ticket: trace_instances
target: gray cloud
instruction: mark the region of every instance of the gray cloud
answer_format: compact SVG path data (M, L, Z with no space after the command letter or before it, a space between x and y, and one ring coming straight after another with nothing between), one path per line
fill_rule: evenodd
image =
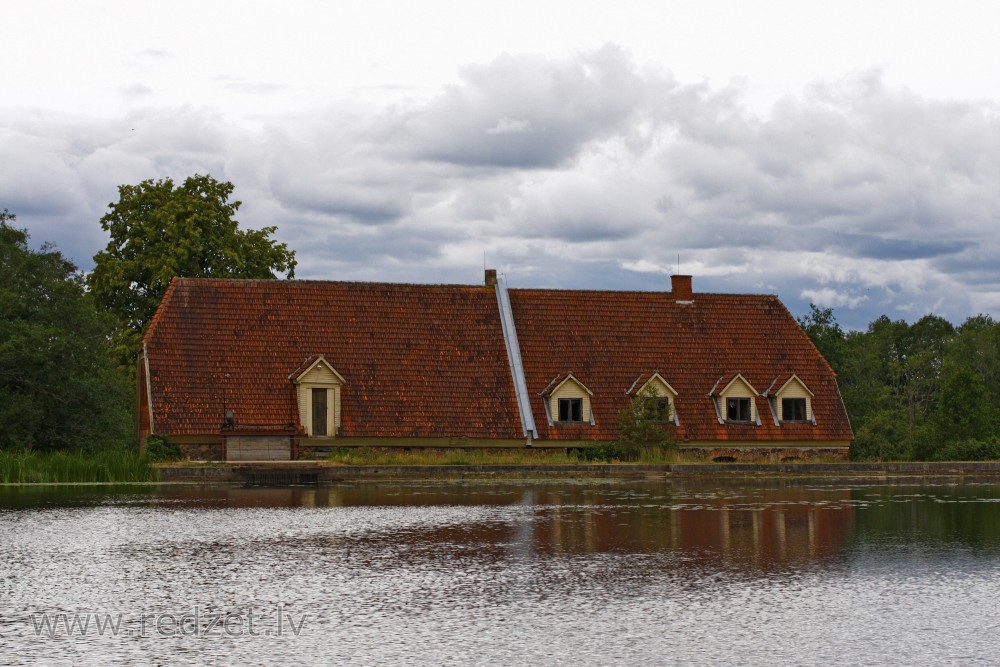
M402 143L402 148L418 159L440 161L463 165L534 168L556 166L572 158L586 142L620 132L640 107L653 84L637 75L626 53L620 48L610 45L598 51L582 55L571 61L553 61L541 56L504 54L487 65L468 66L463 72L464 85L447 87L438 98L421 108L389 112L382 120L381 132L384 139Z
M9 158L0 164L0 207L10 207L38 241L51 240L85 268L104 242L97 223L121 183L204 172L236 183L242 223L251 227L277 224L279 238L298 250L300 277L426 282L477 282L484 256L517 286L666 289L680 255L682 271L694 273L696 290L777 292L794 313L803 313L810 299L834 307L847 325L861 327L876 316L917 317L932 311L959 320L982 310L1000 318L1000 243L995 232L1000 221L1000 109L994 104L935 100L885 86L878 71L835 82L818 82L800 94L779 99L765 116L746 109L740 89L679 84L669 73L639 69L622 49L612 46L564 60L512 54L463 70L461 82L423 100L406 98L384 108L343 101L291 115L233 117L205 107L149 108L118 118L89 118L0 109L0 147Z

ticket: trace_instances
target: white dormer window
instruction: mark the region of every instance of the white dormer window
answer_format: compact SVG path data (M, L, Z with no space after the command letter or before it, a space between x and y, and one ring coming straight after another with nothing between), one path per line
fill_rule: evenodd
M626 392L635 407L636 401L643 401L655 404L649 412L655 414L658 421L679 425L675 404L676 391L663 378L657 371L650 375L646 374L640 375Z
M345 383L344 378L320 355L307 358L300 368L288 377L296 384L300 420L307 437L330 438L335 436L341 424L341 390Z
M593 393L571 373L557 375L541 393L543 399L547 417L550 425L561 423L594 425L592 402Z
M764 395L767 399L776 425L787 423L816 423L812 405L814 394L795 373L787 373L776 377Z
M721 377L713 387L709 394L715 407L717 417L720 424L748 424L761 425L755 399L758 393L750 383L739 373L730 373Z

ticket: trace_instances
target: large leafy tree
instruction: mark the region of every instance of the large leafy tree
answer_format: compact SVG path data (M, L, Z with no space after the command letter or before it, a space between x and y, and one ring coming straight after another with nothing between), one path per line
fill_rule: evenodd
M914 458L921 460L948 458L949 445L966 440L986 440L994 436L997 419L997 414L982 376L966 364L956 368L949 368L944 371L939 402L913 443Z
M836 369L840 367L843 361L845 344L845 334L836 319L831 308L821 308L810 302L808 314L797 319L799 324L831 366Z
M234 216L242 202L229 200L235 188L230 182L219 182L208 175L194 175L177 187L171 179L147 180L135 185L119 186L119 201L109 204L109 210L101 220L102 228L111 235L107 248L94 256L95 268L86 281L97 304L112 313L119 321L121 330L118 346L122 364L131 366L142 336L173 276L275 279L280 272L294 278L295 252L270 238L277 228L272 226L256 230L240 230Z
M132 390L110 353L108 317L99 314L86 292L76 266L49 245L33 252L29 247L27 231L10 226L16 217L5 209L0 214L0 449L17 448L57 449L122 444L130 439Z

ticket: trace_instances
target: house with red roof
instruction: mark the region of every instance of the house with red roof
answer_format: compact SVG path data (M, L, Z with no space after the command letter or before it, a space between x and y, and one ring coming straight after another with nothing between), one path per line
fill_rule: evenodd
M510 289L489 270L484 285L430 285L294 280L173 279L147 331L138 358L138 432L142 441L155 434L179 445L189 457L232 460L289 458L340 446L458 447L579 447L617 438L619 413L640 396L655 395L681 449L716 460L766 460L845 456L853 434L832 369L775 295L694 293L691 276L672 276L671 291L653 292L534 289Z

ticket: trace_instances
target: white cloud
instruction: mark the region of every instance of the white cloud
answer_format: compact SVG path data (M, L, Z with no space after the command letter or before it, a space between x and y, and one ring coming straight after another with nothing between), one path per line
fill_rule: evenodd
M813 289L803 290L800 296L805 299L822 307L830 307L835 308L839 307L856 308L868 300L867 295L856 295L830 288L824 288L820 289Z

